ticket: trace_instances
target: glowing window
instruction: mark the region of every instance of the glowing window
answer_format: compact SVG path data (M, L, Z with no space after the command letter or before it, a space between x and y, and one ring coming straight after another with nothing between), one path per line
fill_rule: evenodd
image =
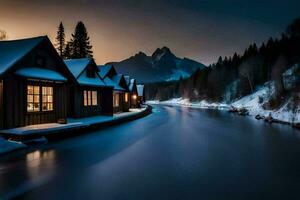
M42 111L52 111L53 109L53 87L42 87Z
M125 93L125 102L128 102L129 97L127 96L129 96L128 93Z
M94 91L84 90L83 96L84 102L84 106L97 106L98 104L98 100L97 91Z
M27 88L27 111L30 112L35 112L40 111L40 87L38 86L28 85Z
M115 93L113 97L113 105L114 107L118 107L119 105L120 97L119 93Z
M93 106L97 106L98 102L97 101L97 91L92 91L92 104Z

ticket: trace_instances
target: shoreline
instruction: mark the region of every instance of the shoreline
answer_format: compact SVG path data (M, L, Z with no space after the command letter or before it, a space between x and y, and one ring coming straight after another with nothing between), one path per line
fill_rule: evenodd
M90 133L92 131L100 130L104 128L113 126L121 124L127 122L136 120L147 116L152 113L152 106L146 105L147 107L141 108L139 112L123 113L116 117L107 117L104 119L99 120L97 117L85 118L81 119L77 119L72 123L76 123L76 126L71 124L64 126L56 126L49 128L44 128L41 124L41 127L22 127L14 129L1 130L0 133L0 147L2 143L5 148L0 149L0 155L8 154L12 152L32 146L31 142L33 143L45 140L46 142L49 140L58 140L77 136ZM16 148L12 148L13 146L17 146ZM104 116L98 116L100 118ZM78 122L81 121L81 124Z
M248 110L248 108L246 107L236 107L233 105L234 103L230 104L222 103L208 103L208 102L204 100L200 102L190 102L186 99L177 98L182 100L181 101L175 102L171 100L169 101L148 101L147 104L158 105L174 106L178 106L197 109L212 110L226 111L226 112L234 114L241 116L248 116L253 118L259 121L263 120L265 122L270 124L275 123L284 125L288 125L296 129L300 129L300 122L290 122L281 120L273 117L269 118L269 114L275 113L277 111L271 110L264 110L264 112L254 111ZM241 112L239 111L244 110L246 111Z

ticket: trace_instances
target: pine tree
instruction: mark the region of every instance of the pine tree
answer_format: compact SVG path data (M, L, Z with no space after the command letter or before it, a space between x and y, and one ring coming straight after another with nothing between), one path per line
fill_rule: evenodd
M65 59L69 59L72 58L71 53L72 53L71 44L69 41L66 45L65 50L64 48L63 56Z
M64 58L64 57L63 53L64 55L65 41L65 35L63 23L61 22L58 27L58 29L56 39L56 43L55 45L58 52L61 57Z
M76 26L75 31L72 35L71 44L72 52L71 57L74 58L80 58L93 57L92 45L90 43L90 39L88 35L88 33L85 26L83 22L79 21Z

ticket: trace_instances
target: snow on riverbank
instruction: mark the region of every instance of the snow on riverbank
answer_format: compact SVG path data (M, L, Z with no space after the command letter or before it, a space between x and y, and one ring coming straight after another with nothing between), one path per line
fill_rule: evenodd
M26 147L26 145L19 143L11 141L8 141L1 137L0 138L0 154L6 153L14 150Z
M205 100L204 100L197 102L190 102L189 99L177 98L175 98L170 100L164 101L149 101L146 103L151 104L156 104L169 105L173 105L189 107L195 108L208 109L226 110L228 110L230 109L230 105L229 104L221 103L210 103Z
M274 92L274 87L272 83L267 83L259 88L252 94L245 96L238 100L228 104L226 103L213 102L211 103L204 100L197 102L191 102L187 99L177 98L166 101L150 101L146 103L153 104L172 105L206 109L229 110L233 107L239 109L248 109L249 115L254 116L259 115L263 117L267 117L271 114L272 118L278 121L293 124L300 123L300 107L296 108L296 110L291 110L291 105L292 103L290 98L283 106L276 110L265 110L262 105L268 101Z

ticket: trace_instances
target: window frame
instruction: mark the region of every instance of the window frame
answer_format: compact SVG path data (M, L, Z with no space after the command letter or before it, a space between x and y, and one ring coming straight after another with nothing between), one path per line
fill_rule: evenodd
M42 94L41 93L42 97L42 112L53 111L54 109L54 88L51 86L41 86ZM50 110L48 109L48 105L52 105L52 109ZM48 88L51 88L52 91L49 94L48 92ZM43 93L43 88L46 88L46 94ZM45 110L43 109L44 105L45 104L46 104L47 110ZM51 100L50 102L48 97L52 97ZM44 97L46 97L46 102L44 101Z
M94 89L83 89L83 93L82 91L83 97L83 107L97 107L99 104L98 99L99 101L98 95L98 91ZM95 103L94 101L95 99ZM96 98L93 98L94 97Z
M39 85L31 84L27 84L26 91L26 111L29 113L36 113L41 111L41 101L40 96L41 94L40 87ZM36 103L38 104L38 110L35 110L35 106L33 105ZM29 108L28 105L31 104L32 104L32 110L27 109ZM29 91L29 87L32 87L32 92L30 95ZM38 93L35 93L35 88L38 88ZM32 101L29 101L29 96L33 97L32 98ZM38 97L38 101L37 102L35 101L35 97Z
M26 99L25 106L25 113L30 114L35 114L44 113L55 112L55 86L56 85L52 84L41 82L28 81L26 84L25 89L25 101ZM38 96L39 100L39 109L35 111L33 110L28 110L28 95L31 95L29 94L28 93L28 86L38 87L39 88L39 92ZM43 100L42 87L51 87L52 89L52 110L43 110ZM30 101L29 103L31 103Z
M114 93L113 96L113 107L120 107L120 93ZM118 98L114 98L117 96ZM117 99L117 101L115 100ZM115 103L117 102L117 104Z

